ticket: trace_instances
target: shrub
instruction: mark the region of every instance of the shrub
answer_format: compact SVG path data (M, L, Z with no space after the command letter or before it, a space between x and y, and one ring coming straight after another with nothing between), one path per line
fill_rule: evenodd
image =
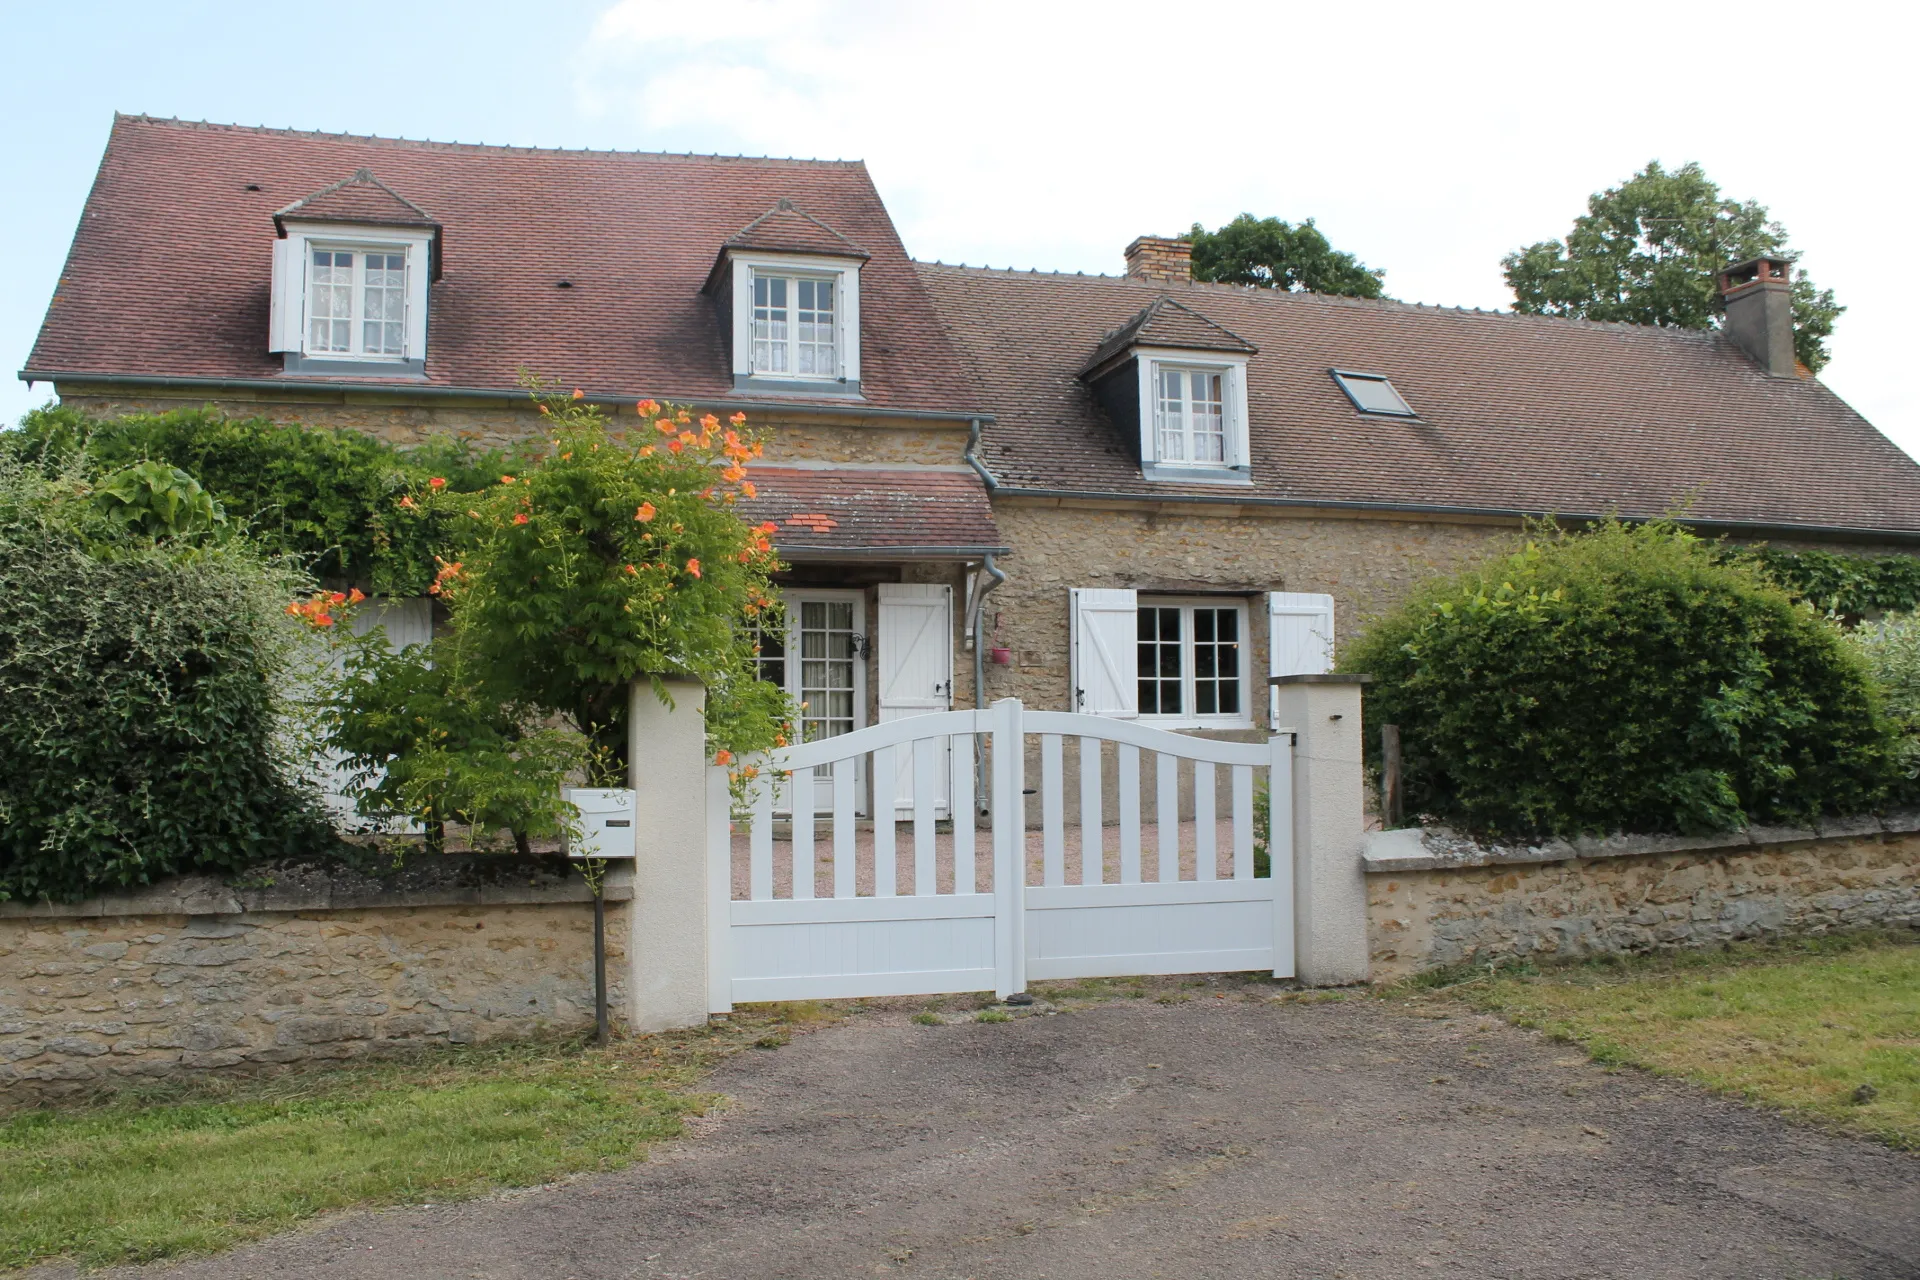
M430 851L442 852L444 823L450 819L466 823L477 841L493 828L510 830L522 855L530 851L530 839L564 836L571 816L560 795L566 776L586 764L585 741L579 734L555 727L529 727L533 717L523 708L496 700L468 677L457 645L448 643L391 649L379 627L364 635L341 638L342 670L324 702L322 716L328 742L352 772L348 789L360 814L373 819L408 818L422 823Z
M419 493L411 499L440 513L455 513L464 546L433 589L451 606L454 629L479 678L500 700L560 715L594 738L603 757L625 761L628 690L635 680L649 679L664 700L666 677L686 677L706 685L709 744L717 754L759 751L783 742L789 711L784 693L756 676L752 621L772 604L772 525L750 526L731 509L738 496L754 495L745 464L761 452L736 414L731 425L647 400L632 431L618 431L578 394L540 398L551 432L541 455L480 494Z
M1888 717L1901 736L1900 761L1908 785L1902 788L1902 799L1920 798L1920 787L1913 786L1913 780L1920 777L1920 614L1910 613L1892 614L1847 632L1848 643L1859 651L1880 688Z
M191 476L266 552L293 555L320 579L385 595L422 595L437 573L436 554L447 549L446 518L398 502L406 492L437 475L456 493L484 488L513 467L508 455L479 451L463 440L442 440L404 451L360 431L279 424L262 418L230 418L210 408L101 420L65 407L30 412L17 432L6 433L8 450L54 471L77 463L97 474L147 463L164 463Z
M1610 830L1699 832L1871 808L1885 798L1898 773L1898 745L1863 661L1813 609L1795 603L1751 564L1734 561L1672 523L1610 524L1575 535L1544 525L1522 551L1433 586L1368 630L1343 656L1342 666L1378 677L1367 696L1369 723L1398 723L1403 743L1403 783L1409 812L1495 835L1566 835Z
M71 469L50 476L0 455L0 679L0 737L7 765L0 772L0 898L74 900L104 889L140 885L164 874L194 870L227 872L331 842L317 804L291 781L278 692L299 638L283 606L299 581L237 539L214 532L180 535L144 517L128 522L93 501L94 490Z

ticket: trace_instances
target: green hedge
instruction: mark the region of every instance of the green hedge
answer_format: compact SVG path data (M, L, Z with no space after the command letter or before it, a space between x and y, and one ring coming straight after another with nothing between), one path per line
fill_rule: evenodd
M209 408L101 420L72 409L50 408L29 413L18 431L0 434L0 441L17 456L52 469L78 462L98 474L145 460L168 463L192 475L267 552L296 555L318 579L342 587L354 585L374 594L411 597L424 594L438 569L433 556L449 542L443 519L398 505L402 495L438 475L455 491L483 490L516 465L513 456L474 449L467 441L442 440L404 451L359 431L278 424L262 418L231 418Z
M69 900L187 870L229 871L332 844L316 800L296 782L287 758L280 692L299 643L284 606L300 581L217 528L191 535L145 534L114 517L73 472L50 477L0 454L0 713L6 767L0 770L0 898Z
M1699 832L1872 809L1899 784L1901 747L1865 665L1836 628L1767 579L1759 568L1666 523L1629 527L1614 523L1577 535L1545 527L1523 552L1434 585L1365 633L1342 657L1343 666L1378 677L1367 696L1369 724L1398 723L1403 741L1403 781L1408 814L1501 836L1560 835L1621 830Z

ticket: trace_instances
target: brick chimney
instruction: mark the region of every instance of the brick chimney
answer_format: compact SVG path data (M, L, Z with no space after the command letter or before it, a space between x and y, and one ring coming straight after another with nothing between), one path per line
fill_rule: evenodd
M1790 258L1763 255L1725 268L1718 275L1726 312L1725 332L1764 368L1771 377L1798 377L1793 338L1790 293Z
M1189 240L1145 235L1135 239L1125 250L1128 278L1180 283L1188 283L1192 280L1191 257L1192 247Z

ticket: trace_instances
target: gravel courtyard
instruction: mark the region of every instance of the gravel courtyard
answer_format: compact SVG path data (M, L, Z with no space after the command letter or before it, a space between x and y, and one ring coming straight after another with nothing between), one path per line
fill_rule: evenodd
M1746 1280L1920 1277L1920 1158L1806 1129L1636 1072L1606 1073L1569 1049L1472 1013L1362 1000L1275 1003L1264 989L1225 980L1178 1003L1127 999L992 1024L911 1025L904 1003L729 1061L712 1082L733 1101L641 1166L552 1188L459 1205L346 1215L307 1232L154 1272L179 1277L445 1277L451 1280L899 1276L1113 1280L1136 1277L1725 1277Z

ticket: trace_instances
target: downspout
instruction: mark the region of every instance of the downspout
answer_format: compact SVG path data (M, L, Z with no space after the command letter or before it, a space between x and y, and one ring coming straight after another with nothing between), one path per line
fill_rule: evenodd
M984 709L984 645L980 630L986 596L1006 582L1008 574L997 566L993 553L984 554L982 567L989 580L974 594L968 622L968 630L973 650L975 709ZM981 419L970 419L969 436L962 458L981 478L990 495L998 486L996 479L976 455L981 433ZM984 749L980 734L974 736L975 800L984 813L986 800Z

